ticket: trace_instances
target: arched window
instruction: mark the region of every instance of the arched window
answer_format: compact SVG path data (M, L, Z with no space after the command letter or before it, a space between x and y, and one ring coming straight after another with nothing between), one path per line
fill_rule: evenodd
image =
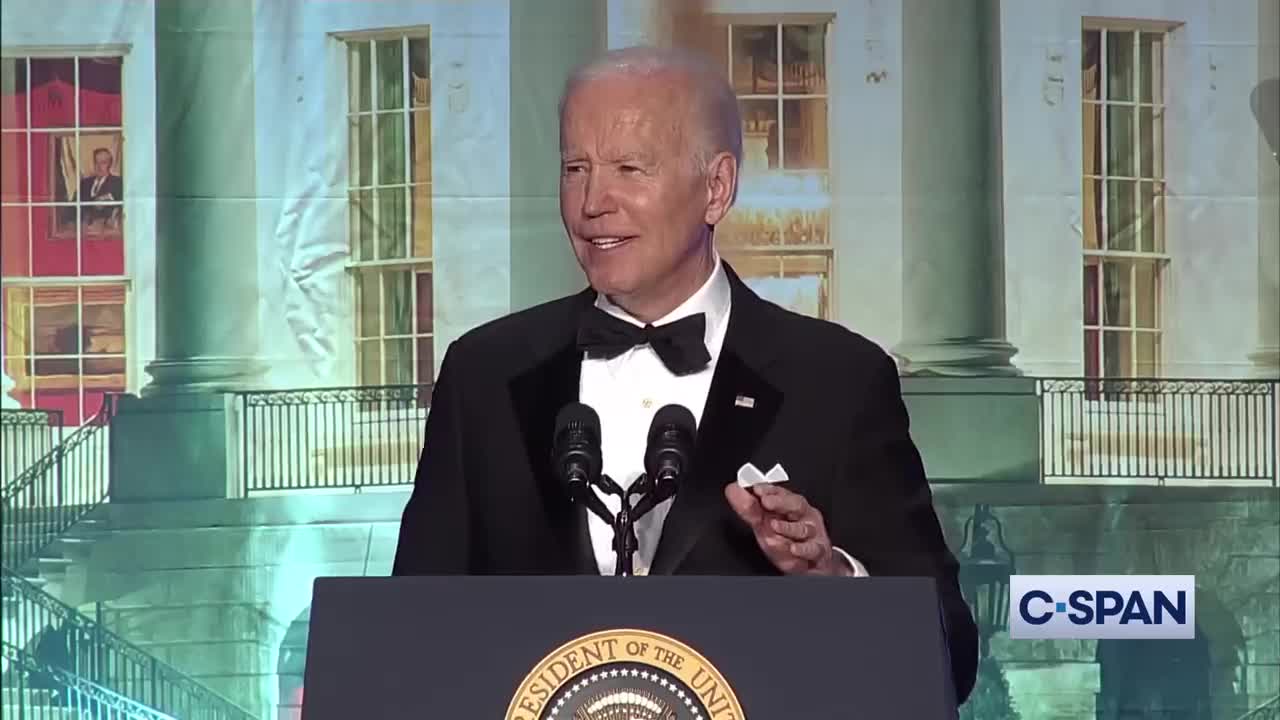
M300 720L302 705L305 663L309 625L310 606L308 606L295 619L287 629L278 651L277 670L279 689L277 720Z
M1097 658L1100 670L1100 686L1096 706L1096 720L1211 720L1210 655L1208 642L1198 629L1195 639L1186 640L1099 640L1097 647Z

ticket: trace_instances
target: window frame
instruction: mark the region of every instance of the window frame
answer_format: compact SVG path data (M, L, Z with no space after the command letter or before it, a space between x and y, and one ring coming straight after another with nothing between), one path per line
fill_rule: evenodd
M420 114L427 118L426 146L431 146L432 107L429 96L425 105L413 105L411 40L426 41L428 82L431 76L432 33L426 24L385 29L334 34L339 44L342 67L342 128L345 152L343 185L346 246L348 253L345 266L354 340L349 347L353 354L350 369L356 386L406 385L387 382L387 350L393 341L409 341L410 355L405 360L411 372L409 385L431 385L434 381L436 357L432 346L430 377L420 376L420 343L435 344L434 316L430 332L422 332L418 324L419 276L430 277L432 315L435 311L434 233L428 215L426 221L430 254L414 256L415 188L424 187L427 206L433 205L433 155L428 162L426 179L414 179L413 134L414 116ZM380 258L380 192L399 189L404 191L404 234L399 240L402 257ZM401 42L401 103L399 108L381 109L379 104L378 43L393 40ZM403 178L397 183L382 183L378 119L391 116L401 118L403 137ZM408 272L410 334L388 334L386 318L387 276L396 271ZM368 76L360 79L368 85L369 107L366 111L352 106L353 76L363 69L352 67L352 54L357 43L369 44ZM370 118L371 157L368 184L359 184L359 169L352 164L359 150L352 144L359 131L359 119ZM379 307L374 316L381 327L365 335L361 282L376 281ZM354 230L365 201L358 196L367 196L372 215L371 225L373 258L360 257L360 236ZM378 383L364 382L363 349L369 343L378 343Z
M817 274L821 281L818 317L834 321L838 306L836 273L837 265L835 236L836 214L833 199L836 170L833 162L832 141L833 90L838 86L834 79L836 72L832 57L837 27L835 13L729 13L709 13L706 18L711 27L723 34L725 56L716 62L724 62L727 80L733 88L734 54L734 29L739 26L771 26L774 32L775 52L779 68L783 66L784 50L783 26L807 26L820 25L824 27L823 67L826 88L820 93L792 93L786 91L786 83L780 77L775 93L734 93L740 103L754 101L774 101L777 121L778 166L761 177L816 177L824 185L829 201L825 209L826 243L755 245L716 241L721 254L741 272L744 282L756 278L786 278L797 272L804 276ZM824 169L787 169L785 150L785 102L795 100L819 100L825 102L825 120L827 131L826 161ZM761 263L773 264L772 273L755 272L754 266ZM808 271L806 266L816 261L824 265L818 273ZM728 219L731 227L733 213L740 209L736 203ZM792 270L797 265L804 269ZM742 180L740 176L740 201Z
M132 367L137 330L134 320L132 248L137 233L127 230L128 219L134 214L127 189L118 202L86 202L77 195L75 202L59 202L54 199L35 201L36 192L31 179L33 135L72 136L79 154L82 135L114 133L120 137L120 153L113 159L122 180L127 179L123 160L129 148L127 90L131 49L128 45L104 44L90 47L6 47L0 50L0 59L25 63L25 127L0 129L1 135L22 137L26 164L25 199L14 202L0 198L0 208L25 208L27 255L26 275L3 275L3 293L21 289L25 295L26 327L12 335L26 335L26 344L16 351L9 341L9 317L0 331L5 337L0 362L14 384L11 392L30 393L32 407L40 407L40 378L65 378L66 374L38 376L35 371L37 360L76 360L75 388L77 393L76 415L82 424L90 419L85 396L87 392L129 392L135 375ZM32 127L31 61L72 59L74 68L73 121L70 126ZM76 326L80 331L79 352L72 354L37 355L34 348L36 295L42 289L62 289L76 292ZM80 83L81 61L96 58L110 58L120 62L120 124L85 126L82 122ZM120 233L122 274L85 274L83 207L119 207L122 214ZM75 208L75 236L54 238L55 223L51 222L50 238L75 242L75 275L35 275L35 217L37 210L56 214L57 208L70 206ZM84 346L85 290L100 287L119 287L122 294L121 311L123 351L118 353L89 353ZM122 360L123 372L94 376L92 382L86 382L85 365L88 360ZM78 180L87 164L84 157L76 157ZM20 363L17 373L9 372L15 362Z
M1090 191L1097 198L1093 213L1083 219L1087 227L1082 237L1082 329L1084 376L1096 380L1146 379L1164 375L1164 317L1168 270L1171 260L1167 247L1167 137L1166 114L1169 106L1168 51L1175 23L1086 17L1081 25L1081 76L1083 82L1085 34L1099 33L1096 98L1087 95L1082 81L1080 98L1082 137L1090 112L1098 117L1093 147L1082 144L1081 160L1082 216ZM1134 219L1133 250L1118 250L1107 247L1112 242L1109 182L1132 183ZM1132 162L1135 172L1131 175L1112 175L1109 130L1110 108L1132 107ZM1109 98L1108 38L1121 33L1131 37L1133 68L1129 101ZM1106 288L1109 269L1128 265L1125 305L1128 316L1125 325L1109 324L1106 309ZM1152 67L1152 98L1145 102L1141 96L1143 35L1160 35L1159 76ZM1108 358L1106 337L1112 333L1125 333L1129 348L1128 367L1119 375L1107 375ZM1139 267L1145 264L1151 268L1151 327L1140 326L1138 318L1145 313L1138 307L1147 301L1137 288ZM1142 108L1151 108L1151 174L1147 178L1142 167ZM1143 249L1144 211L1142 187L1145 182L1152 186L1152 249ZM1150 363L1140 362L1139 349L1142 336L1154 337L1155 349ZM1090 267L1095 267L1093 297L1085 295ZM1089 247L1089 228L1096 228L1098 247ZM1098 164L1093 173L1088 172L1091 152L1096 154ZM1095 323L1088 322L1091 302L1096 314ZM1090 335L1096 338L1096 348L1090 348Z

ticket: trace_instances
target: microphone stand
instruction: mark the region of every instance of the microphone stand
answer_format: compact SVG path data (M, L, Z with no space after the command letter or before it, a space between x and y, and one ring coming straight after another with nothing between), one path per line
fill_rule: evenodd
M609 512L603 502L586 481L570 482L571 495L574 500L583 504L594 514L606 523L612 526L615 522L615 516Z
M638 540L634 528L635 521L642 517L663 501L675 494L676 486L674 479L660 478L656 485L647 475L643 474L625 491L606 475L601 475L598 485L604 492L621 498L620 511L611 518L596 496L596 503L601 505L603 513L596 511L599 516L612 526L614 533L613 548L617 557L614 574L621 576L634 576L634 554L638 548ZM634 496L640 496L639 502L633 505L630 499Z
M617 514L603 518L613 528L614 538L612 546L616 556L615 575L626 576L633 576L633 555L638 546L638 540L634 531L634 521L631 504L628 500L633 491L625 491L608 475L602 474L597 482L601 490L608 494L618 496L621 500L620 509ZM639 480L632 488L639 484Z

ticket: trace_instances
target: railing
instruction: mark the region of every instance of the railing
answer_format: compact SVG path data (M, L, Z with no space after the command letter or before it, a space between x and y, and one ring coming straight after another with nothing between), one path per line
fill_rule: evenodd
M375 487L411 484L420 451L432 385L410 385L244 392L236 394L242 488L245 494L278 491Z
M5 638L21 638L19 642L35 649L27 652L42 662L45 657L58 658L63 670L118 694L183 720L254 720L252 715L232 702L107 629L102 623L86 616L40 589L6 567L0 570L0 583L4 597L9 598L4 620Z
M1041 472L1043 481L1148 481L1158 484L1230 481L1244 484L1277 485L1277 383L1273 381L1233 380L1097 379L1040 379L1039 384L1042 435Z
M100 411L60 443L0 489L0 502L5 513L0 528L0 545L3 549L5 565L18 569L106 500L109 487L108 428L115 404L113 396L106 396Z
M153 709L62 669L37 662L31 655L5 641L0 644L0 651L8 668L11 683L6 687L16 693L18 699L16 707L6 707L6 712L12 712L11 717L22 720L63 720L67 718L92 718L96 720L179 720L173 716Z
M1237 720L1280 720L1280 695L1277 696L1239 717Z
M1043 378L1037 381L1041 407L1041 479L1045 482L1280 485L1277 469L1277 415L1280 398L1276 381ZM428 384L245 392L237 393L234 414L237 435L239 484L242 494L332 489L358 489L410 485L422 446L422 435L432 387Z
M35 409L0 409L0 484L7 484L39 459L48 453L61 442L63 429L63 413L57 410Z

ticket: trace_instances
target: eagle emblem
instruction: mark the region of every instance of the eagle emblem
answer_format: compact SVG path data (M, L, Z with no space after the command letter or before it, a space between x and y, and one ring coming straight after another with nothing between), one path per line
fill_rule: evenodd
M573 720L677 720L677 714L667 703L651 692L626 689L618 689L599 693L582 702L573 715Z

